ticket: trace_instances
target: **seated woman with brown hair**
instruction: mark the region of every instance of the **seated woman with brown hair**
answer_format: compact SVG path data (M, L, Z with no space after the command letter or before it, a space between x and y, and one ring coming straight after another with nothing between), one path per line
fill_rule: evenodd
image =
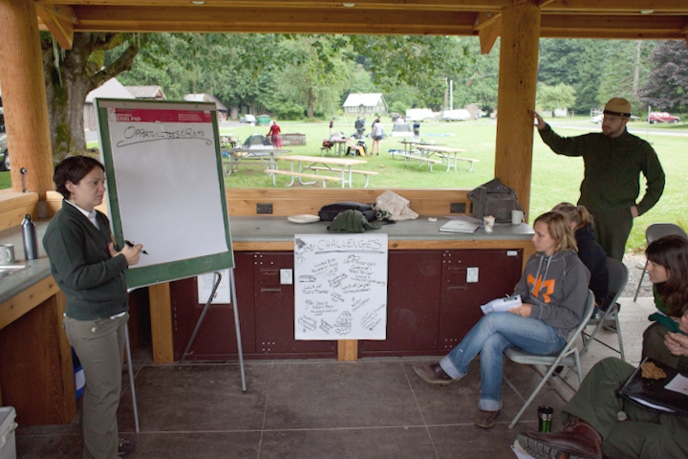
M673 353L670 345L672 333L686 334L688 330L688 240L680 236L674 235L669 235L652 242L646 249L646 255L648 260L647 273L654 286L655 302L659 312L652 314L649 318L655 322L646 329L643 335L643 345L642 356L651 358L665 364L682 372L688 372L688 357ZM682 330L681 325L682 319L685 323Z

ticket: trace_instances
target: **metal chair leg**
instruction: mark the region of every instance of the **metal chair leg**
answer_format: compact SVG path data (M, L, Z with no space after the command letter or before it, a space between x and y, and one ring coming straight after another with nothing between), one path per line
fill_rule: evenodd
M633 300L635 302L637 299L642 283L649 261L646 260L646 262L642 272L641 277L638 284Z

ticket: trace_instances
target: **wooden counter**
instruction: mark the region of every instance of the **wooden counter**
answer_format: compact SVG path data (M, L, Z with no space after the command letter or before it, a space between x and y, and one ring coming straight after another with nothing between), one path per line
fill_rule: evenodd
M326 190L318 189L269 189L227 190L233 248L237 256L237 274L252 269L248 260L241 266L243 258L239 254L270 253L289 255L293 249L293 237L295 233L326 232L326 223L299 225L288 222L285 216L306 213L316 214L323 205L343 201L374 203L376 198L386 190L376 189ZM470 202L467 197L468 190L392 190L410 200L410 208L422 215L418 220L403 222L381 228L389 237L390 252L446 252L466 250L516 250L520 255L521 271L527 259L534 251L531 240L533 230L528 226L498 225L493 234L485 234L482 229L473 234L440 233L438 229L445 221L443 217L458 209L454 214L470 214ZM153 353L155 363L172 363L175 359L175 345L173 335L185 325L179 315L178 306L172 307L175 297L181 294L177 304L198 302L191 285L171 291L169 283L151 287L150 295ZM248 314L241 312L249 296L253 295L257 281L252 277L244 278L248 284L242 284L243 276L237 275L240 314L243 328L246 315L252 315L248 325L260 328L255 322L260 314L258 310L249 309ZM336 356L341 360L355 360L358 356L359 343L355 340L338 341ZM257 204L272 204L272 215L256 215ZM431 224L427 217L434 217L439 220ZM223 322L225 328L232 326L230 322ZM244 350L251 349L251 344L247 343ZM258 341L256 347L262 346Z

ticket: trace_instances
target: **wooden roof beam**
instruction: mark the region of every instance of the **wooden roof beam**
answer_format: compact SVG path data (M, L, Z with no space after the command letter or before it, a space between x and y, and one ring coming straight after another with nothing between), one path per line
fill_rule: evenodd
M607 14L641 14L641 11L653 11L645 16L654 14L661 15L683 15L688 9L688 0L575 0L559 0L549 1L545 4L541 4L543 12L556 13L566 13Z
M36 4L36 11L43 24L56 40L63 49L71 49L73 42L75 16L72 8L64 5L44 5Z
M478 13L478 14L475 20L475 29L479 36L480 42L481 54L489 54L495 42L501 31L501 12L496 13L488 12L486 13Z
M642 16L578 16L563 14L542 14L541 37L556 38L593 38L616 39L684 39L686 34L681 32L685 22L685 18L678 16L653 16L651 21Z
M239 33L304 33L383 34L474 35L474 14L424 11L390 11L382 15L373 10L341 10L333 17L330 10L285 9L280 11L262 8L205 8L193 9L178 7L131 7L127 8L102 6L76 7L75 11L79 20L75 30L82 31L158 32L216 32Z
M341 0L260 0L260 7L266 9L288 9L297 8L310 9L365 10L369 9L380 10L471 11L496 11L512 5L514 0L355 0L348 2ZM56 4L69 4L73 6L110 6L125 7L129 6L144 7L169 7L204 8L256 8L257 1L246 0L206 0L204 5L193 5L190 0L36 0L37 4L51 5ZM342 3L353 3L355 7L344 7Z

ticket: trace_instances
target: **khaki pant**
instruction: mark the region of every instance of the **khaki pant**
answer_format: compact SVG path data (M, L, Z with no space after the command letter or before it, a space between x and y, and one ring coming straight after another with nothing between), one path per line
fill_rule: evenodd
M123 317L99 319L91 321L76 320L68 317L64 318L64 327L66 334L80 361L84 370L86 383L83 396L82 426L84 443L83 459L114 459L118 457L118 435L117 412L121 391L121 376L126 329L126 325L129 315L125 313Z
M616 358L608 358L598 363L591 369L577 393L565 407L564 411L583 420L593 426L603 436L603 452L606 458L688 458L688 417L661 413L627 401L618 395L618 391L634 371L634 367ZM618 411L624 411L629 419L620 423L617 417Z

